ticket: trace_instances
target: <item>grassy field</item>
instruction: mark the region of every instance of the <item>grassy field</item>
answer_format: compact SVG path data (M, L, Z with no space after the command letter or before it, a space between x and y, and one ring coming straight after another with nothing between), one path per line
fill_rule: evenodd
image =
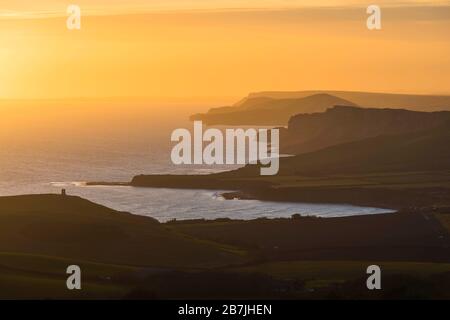
M360 291L366 277L365 270L369 264L379 264L387 277L388 298L409 297L432 297L447 298L442 290L450 287L450 263L448 230L441 223L448 225L448 216L441 214L435 216L421 213L403 213L328 219L306 218L242 221L189 221L161 224L152 219L115 211L80 198L56 195L36 195L0 198L0 299L116 299L133 298L137 299L258 298L327 298L332 293L345 298L364 297L366 291ZM79 265L82 271L82 291L66 289L66 270L69 265Z
M428 186L429 187L450 187L450 172L446 171L432 172L434 171L426 172L420 171L418 172L396 172L388 173L341 175L320 176L288 175L244 177L238 179L243 181L264 182L270 183L275 187L366 187L388 187L411 188ZM227 178L230 179L237 179L235 178Z
M297 219L278 219L272 220L264 219L248 221L210 222L180 222L167 225L178 231L195 237L244 248L255 258L271 260L358 260L375 259L379 261L394 261L450 262L447 245L450 245L449 237L440 238L447 232L433 216L420 213L395 213L375 215L334 218L321 218L305 217Z
M274 262L264 263L253 266L231 269L232 271L237 272L259 273L277 278L283 280L301 280L307 282L309 288L318 285L321 287L356 279L366 276L366 271L367 267L373 264L379 265L382 271L383 275L394 275L398 274L422 277L427 277L436 274L450 272L450 263L422 263L414 262L352 261L283 261L281 262Z
M201 241L172 231L153 219L115 211L92 203L81 198L55 195L11 197L0 198L0 252L17 252L27 254L60 257L77 260L92 261L110 264L172 268L183 267L212 267L242 262L243 255L234 253L230 248L210 242Z
M91 299L102 298L117 299L122 297L130 291L135 283L132 279L134 274L141 269L124 266L111 265L44 256L40 256L14 253L0 253L0 299L76 299L87 298ZM82 271L82 290L67 290L65 282L68 276L65 271L69 265L79 265Z
M440 221L440 222L448 231L450 234L450 209L449 207L449 211L445 213L436 214L437 219Z

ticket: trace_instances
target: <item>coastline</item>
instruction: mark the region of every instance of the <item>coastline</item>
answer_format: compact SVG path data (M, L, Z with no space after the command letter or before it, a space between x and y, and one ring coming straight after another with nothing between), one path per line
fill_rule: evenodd
M214 190L231 190L220 194L225 200L253 200L277 202L296 202L322 204L344 204L394 210L400 212L438 212L447 211L450 206L450 187L438 184L432 185L430 181L420 181L416 173L407 175L411 185L400 185L391 181L389 183L359 184L353 181L360 176L350 176L351 184L336 183L336 177L321 177L319 181L314 180L295 180L298 185L292 185L291 180L273 180L257 177L240 176L234 171L208 175L137 175L129 182L87 182L87 186L128 186L142 188L197 189ZM360 179L365 180L365 176Z
M35 280L41 284L31 292L16 290L14 296L30 298L116 298L137 297L146 299L165 298L179 298L180 289L189 298L210 298L210 292L215 292L218 298L232 298L244 291L247 297L312 299L328 297L333 292L347 298L348 286L364 277L367 266L374 263L383 266L384 276L394 279L424 279L433 284L434 275L447 279L450 268L450 257L448 253L450 238L447 223L449 214L420 213L416 212L325 218L294 216L290 218L239 220L230 219L175 221L161 223L153 219L107 208L79 197L49 194L0 197L0 221L5 231L0 234L0 280L8 282L4 289L9 293L16 289L26 267L27 277L22 281ZM78 296L64 289L60 271L73 263L82 265L86 276L84 290ZM396 291L396 281L392 297L403 298L402 291ZM439 296L440 292L427 291L425 296ZM400 285L411 289L414 280ZM47 246L48 241L52 241L55 245ZM116 290L108 290L112 284ZM196 283L192 287L185 283ZM264 287L254 285L255 281ZM330 275L330 270L337 270Z

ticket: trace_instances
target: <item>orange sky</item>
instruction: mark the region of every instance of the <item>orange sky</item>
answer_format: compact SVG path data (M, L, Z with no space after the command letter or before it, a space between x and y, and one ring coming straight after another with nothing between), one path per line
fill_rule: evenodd
M66 29L63 1L48 0L40 1L17 0L0 2L0 98L19 99L82 97L143 97L163 101L202 100L219 101L236 99L252 91L325 89L429 93L450 93L450 44L448 34L450 27L450 7L448 3L438 6L409 5L393 8L386 4L383 10L382 31L367 31L364 1L323 1L314 3L337 6L314 8L311 1L213 1L170 1L76 1L86 13L82 18L82 31L70 31ZM253 8L257 6L267 9L203 10L186 11L178 9ZM154 12L155 9L172 9L170 12Z
M410 5L431 4L435 5L442 4L449 4L449 0L411 0L407 1L385 0L380 0L369 2L365 0L125 0L76 0L72 1L56 0L16 0L12 1L8 0L0 0L0 12L56 12L65 11L64 8L69 4L77 4L87 10L105 12L117 10L122 11L126 10L141 11L156 10L205 9L232 8L267 8L319 6L356 6L354 5L366 6L370 4L387 5Z

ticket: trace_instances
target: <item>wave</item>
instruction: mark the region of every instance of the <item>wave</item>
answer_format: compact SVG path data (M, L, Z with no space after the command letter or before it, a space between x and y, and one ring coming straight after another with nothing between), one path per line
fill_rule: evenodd
M54 187L69 187L73 186L78 187L85 187L87 184L87 182L83 181L71 181L69 182L50 182L50 185Z

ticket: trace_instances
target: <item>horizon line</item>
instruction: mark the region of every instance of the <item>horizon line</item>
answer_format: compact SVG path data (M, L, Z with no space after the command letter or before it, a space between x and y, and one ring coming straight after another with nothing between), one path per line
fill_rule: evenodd
M171 102L183 100L192 100L196 99L200 100L215 99L226 99L235 98L239 95L229 95L225 96L196 96L174 97L162 97L140 96L79 96L55 97L16 98L12 97L0 97L0 102L9 101L41 101L84 100L124 100L128 99L135 100L167 100L167 102ZM248 92L244 97L247 97L253 94L276 93L286 93L309 92L343 92L360 93L381 94L404 95L431 96L450 96L450 92L422 93L415 92L383 91L348 90L330 89L306 89L304 90L261 90Z

